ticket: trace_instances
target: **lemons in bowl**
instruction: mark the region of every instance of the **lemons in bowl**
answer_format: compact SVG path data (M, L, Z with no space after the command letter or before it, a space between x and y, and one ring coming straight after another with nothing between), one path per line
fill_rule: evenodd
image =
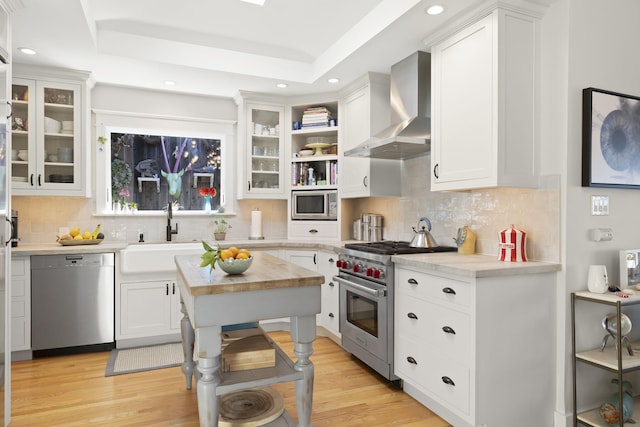
M242 274L251 266L253 259L250 252L246 249L239 249L235 247L229 247L231 248L221 250L217 261L217 265L228 274Z

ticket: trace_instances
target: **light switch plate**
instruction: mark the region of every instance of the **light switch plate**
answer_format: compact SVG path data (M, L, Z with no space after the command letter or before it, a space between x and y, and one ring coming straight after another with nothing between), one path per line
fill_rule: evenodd
M609 215L609 196L597 195L591 195L591 216L604 216Z

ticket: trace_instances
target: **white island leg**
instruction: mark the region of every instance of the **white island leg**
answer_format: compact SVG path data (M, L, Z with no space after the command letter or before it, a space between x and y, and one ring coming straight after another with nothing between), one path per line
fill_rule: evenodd
M313 354L312 344L316 337L316 315L311 316L300 316L291 318L291 335L294 342L294 352L298 358L295 364L295 369L304 373L304 378L295 382L295 387L298 421L298 427L311 427L312 402L313 398L314 367L309 357Z
M186 380L186 388L191 391L192 385L192 380L194 376L194 372L195 364L193 358L193 353L195 338L194 330L193 329L187 313L186 307L181 296L181 312L183 313L183 317L181 320L181 328L182 344L184 357L184 361L181 368Z
M198 370L201 374L201 377L197 383L197 393L200 427L217 427L219 418L220 398L216 394L216 389L221 381L221 326L211 326L213 327L197 328L198 354Z

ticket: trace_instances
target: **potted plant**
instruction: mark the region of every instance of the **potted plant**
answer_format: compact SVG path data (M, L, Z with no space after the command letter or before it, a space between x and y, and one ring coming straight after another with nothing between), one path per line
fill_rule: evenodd
M229 228L232 228L230 224L223 218L219 218L221 219L215 219L214 222L215 226L214 230L214 234L215 240L225 240L226 236L226 233Z

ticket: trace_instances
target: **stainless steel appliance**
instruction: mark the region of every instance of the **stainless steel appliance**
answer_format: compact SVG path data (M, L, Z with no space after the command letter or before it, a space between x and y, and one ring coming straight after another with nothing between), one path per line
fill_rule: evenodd
M393 317L394 313L394 279L392 255L402 254L456 251L455 247L440 246L427 248L410 247L408 242L386 241L347 244L339 252L339 258L336 263L339 270L338 275L332 278L339 283L340 327L343 347L390 381L399 379L394 375L393 351L394 335Z
M291 210L292 208L291 216L292 220L337 220L337 190L292 190Z
M31 256L32 337L32 348L34 357L49 355L107 350L115 347L115 317L114 306L115 294L114 253L102 254L75 254Z
M344 152L345 156L376 158L398 160L424 155L430 151L431 133L431 115L430 110L431 88L431 60L430 53L418 51L391 67L390 102L391 111L390 126L353 148Z

